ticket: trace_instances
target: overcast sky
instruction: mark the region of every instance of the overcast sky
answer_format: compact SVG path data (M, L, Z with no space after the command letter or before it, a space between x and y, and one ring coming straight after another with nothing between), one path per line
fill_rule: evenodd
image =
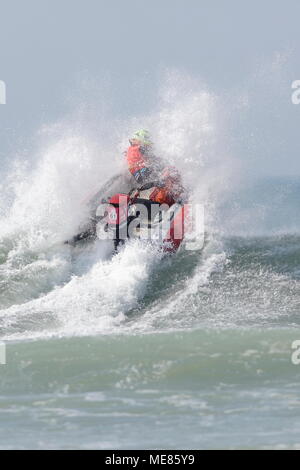
M200 78L213 90L222 93L234 93L235 89L242 88L264 62L271 63L276 53L285 54L289 57L283 67L283 81L279 92L284 118L282 125L282 138L289 142L284 151L290 155L289 172L300 171L298 128L300 116L300 106L290 105L291 81L300 79L299 32L300 2L296 0L279 1L275 0L244 1L238 0L63 0L0 0L0 79L5 81L7 88L7 105L0 105L1 132L0 155L3 160L29 139L40 125L54 120L65 114L71 92L76 89L76 83L86 79L110 82L110 91L118 103L114 112L130 115L143 107L141 100L136 99L137 90L144 86L145 104L153 92L151 88L157 77L158 71L166 67L178 68ZM264 117L264 104L259 105L257 97L257 116L252 113L251 120L273 119L268 111ZM281 121L277 121L276 136L280 131ZM271 71L266 80L273 80ZM270 123L265 124L271 133ZM281 165L277 157L278 170ZM275 100L276 89L272 91ZM252 92L255 85L252 81Z

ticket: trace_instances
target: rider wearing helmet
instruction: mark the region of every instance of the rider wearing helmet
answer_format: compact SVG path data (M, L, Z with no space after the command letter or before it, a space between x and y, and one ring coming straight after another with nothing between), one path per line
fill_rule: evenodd
M153 155L153 144L151 140L151 137L148 131L144 129L142 129L133 133L133 137L129 140L130 146L125 153L129 170L139 184L142 184L150 180L155 172L160 167L159 160Z

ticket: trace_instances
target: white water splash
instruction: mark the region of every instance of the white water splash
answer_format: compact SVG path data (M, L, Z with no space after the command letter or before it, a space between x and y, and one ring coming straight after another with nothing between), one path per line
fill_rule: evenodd
M165 158L167 164L175 164L182 173L184 181L191 191L191 200L205 203L205 216L207 227L212 226L215 203L228 187L228 180L234 166L230 157L224 153L224 129L219 117L221 113L217 97L201 84L176 72L168 74L160 93L156 109L147 115L133 118L130 122L101 121L102 128L98 135L87 130L88 122L84 122L84 114L80 113L80 122L61 122L41 130L39 147L31 163L19 166L17 178L8 175L11 182L9 196L2 187L3 200L7 199L9 210L2 212L0 238L6 247L2 272L5 282L12 277L12 265L23 280L27 270L30 287L23 292L19 284L13 284L18 292L16 304L1 311L4 336L12 338L35 337L51 335L78 335L102 332L116 332L130 310L136 309L147 290L148 283L160 260L160 255L148 247L130 244L117 256L110 260L102 249L89 250L73 257L67 249L58 244L75 232L80 221L86 216L85 209L80 203L91 190L100 186L108 177L126 167L121 151L126 148L128 135L138 127L148 127L152 131L157 154ZM189 293L209 277L221 255L212 253L210 261L203 268L201 259L195 275L173 301L174 307L180 309ZM36 278L49 279L48 288ZM53 266L57 266L57 278Z

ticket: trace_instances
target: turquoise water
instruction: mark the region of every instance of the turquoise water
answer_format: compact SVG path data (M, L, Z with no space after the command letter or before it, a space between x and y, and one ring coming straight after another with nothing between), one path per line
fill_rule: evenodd
M0 448L100 448L132 449L137 448L300 448L300 419L299 384L300 366L292 363L292 341L299 339L299 277L300 237L291 235L253 238L236 237L208 240L203 251L199 253L184 251L171 258L158 260L155 253L141 245L128 246L113 260L103 258L95 246L77 253L61 250L49 255L24 252L12 253L10 245L3 241L0 276L1 322L1 337L7 347L7 364L0 367Z
M8 347L8 365L1 372L1 448L175 448L265 448L277 446L299 446L299 366L292 365L290 343L298 335L290 329L264 331L256 328L251 330L201 330L143 335L127 335L48 340L13 344Z

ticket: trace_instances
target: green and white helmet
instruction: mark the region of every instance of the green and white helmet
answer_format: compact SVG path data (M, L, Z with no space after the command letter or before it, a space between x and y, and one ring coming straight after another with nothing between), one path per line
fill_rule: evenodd
M140 141L143 145L148 145L148 146L153 144L151 140L151 137L149 131L145 129L141 129L141 130L136 131L133 135L131 140L136 140Z

